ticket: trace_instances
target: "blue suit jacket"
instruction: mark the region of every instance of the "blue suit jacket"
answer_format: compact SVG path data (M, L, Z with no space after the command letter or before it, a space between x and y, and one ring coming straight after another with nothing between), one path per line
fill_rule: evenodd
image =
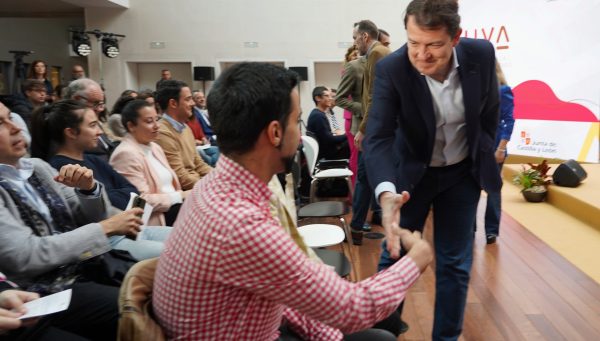
M216 141L213 136L215 135L213 130L212 130L211 126L209 126L204 117L196 107L194 105L193 110L193 112L197 120L198 120L205 135L211 144L215 144L216 146Z
M318 158L333 159L338 158L338 145L344 143L347 139L346 135L333 135L329 121L327 118L325 113L316 108L312 110L309 116L307 124L307 130L314 134L319 145L319 153Z
M398 192L405 190L410 192L418 184L428 167L432 156L435 134L435 119L432 98L424 76L413 67L409 60L407 46L403 47L378 62L374 87L373 102L369 116L364 144L364 154L369 181L375 189L380 183L387 181L394 183ZM478 183L487 191L498 191L502 184L494 156L496 131L499 119L499 97L498 84L495 72L495 56L493 46L487 41L462 38L456 47L456 51L459 65L458 70L463 93L469 157L472 161L471 172Z

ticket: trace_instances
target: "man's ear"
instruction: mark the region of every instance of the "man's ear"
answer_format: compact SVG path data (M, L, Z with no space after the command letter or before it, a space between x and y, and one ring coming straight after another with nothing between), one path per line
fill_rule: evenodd
M275 120L270 122L266 129L267 136L269 141L273 146L277 147L281 144L282 136L283 132L282 132L280 123Z
M174 99L169 99L168 106L172 108L177 108L178 104L178 102Z
M458 44L460 37L461 33L462 35L462 30L463 29L459 28L456 33L452 40L452 46L454 47Z

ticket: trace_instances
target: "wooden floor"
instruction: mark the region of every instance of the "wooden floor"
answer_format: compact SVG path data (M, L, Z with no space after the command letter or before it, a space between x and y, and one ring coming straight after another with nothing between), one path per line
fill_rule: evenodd
M482 228L477 232L474 250L474 260L467 302L462 340L600 340L600 285L581 272L507 215L503 213L501 225L501 235L496 245L486 245ZM400 336L398 340L430 340L433 321L433 312L435 281L433 267L429 267L410 291L406 299L403 318L411 326L408 332ZM353 250L359 278L365 278L376 272L380 240L365 240L364 244ZM425 236L431 243L432 237L431 218L427 223ZM374 231L381 232L381 227L375 226ZM482 219L480 211L478 219L480 227Z

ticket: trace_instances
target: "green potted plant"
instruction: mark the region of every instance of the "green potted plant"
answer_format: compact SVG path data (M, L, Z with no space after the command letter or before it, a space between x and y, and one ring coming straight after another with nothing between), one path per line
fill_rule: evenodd
M543 160L540 164L527 163L528 166L523 165L523 170L516 175L513 179L514 184L522 186L522 190L521 191L525 199L530 202L540 202L545 200L547 193L547 187L551 182L551 177L547 174L551 167L548 166L547 160Z

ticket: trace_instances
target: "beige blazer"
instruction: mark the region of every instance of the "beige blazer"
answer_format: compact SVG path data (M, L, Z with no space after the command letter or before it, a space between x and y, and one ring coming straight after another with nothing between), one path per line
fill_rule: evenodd
M369 112L372 102L373 88L375 76L375 65L380 60L391 53L390 50L379 42L375 42L368 52L366 58L366 63L363 75L362 100L363 117L358 130L364 135L366 132L366 128Z
M153 226L165 226L164 212L168 211L171 206L171 196L166 193L160 193L160 180L146 157L142 148L132 136L128 134L124 137L122 141L113 153L109 161L113 168L131 182L140 192L143 199L153 206L154 210L149 220L148 225ZM181 186L175 173L170 166L162 149L158 144L152 142L150 145L153 156L164 166L168 169L173 178L173 186L177 191L181 191Z
M344 64L344 72L338 87L335 101L337 106L344 108L352 113L352 118L351 133L356 134L363 119L362 100L363 75L367 59L362 57Z

